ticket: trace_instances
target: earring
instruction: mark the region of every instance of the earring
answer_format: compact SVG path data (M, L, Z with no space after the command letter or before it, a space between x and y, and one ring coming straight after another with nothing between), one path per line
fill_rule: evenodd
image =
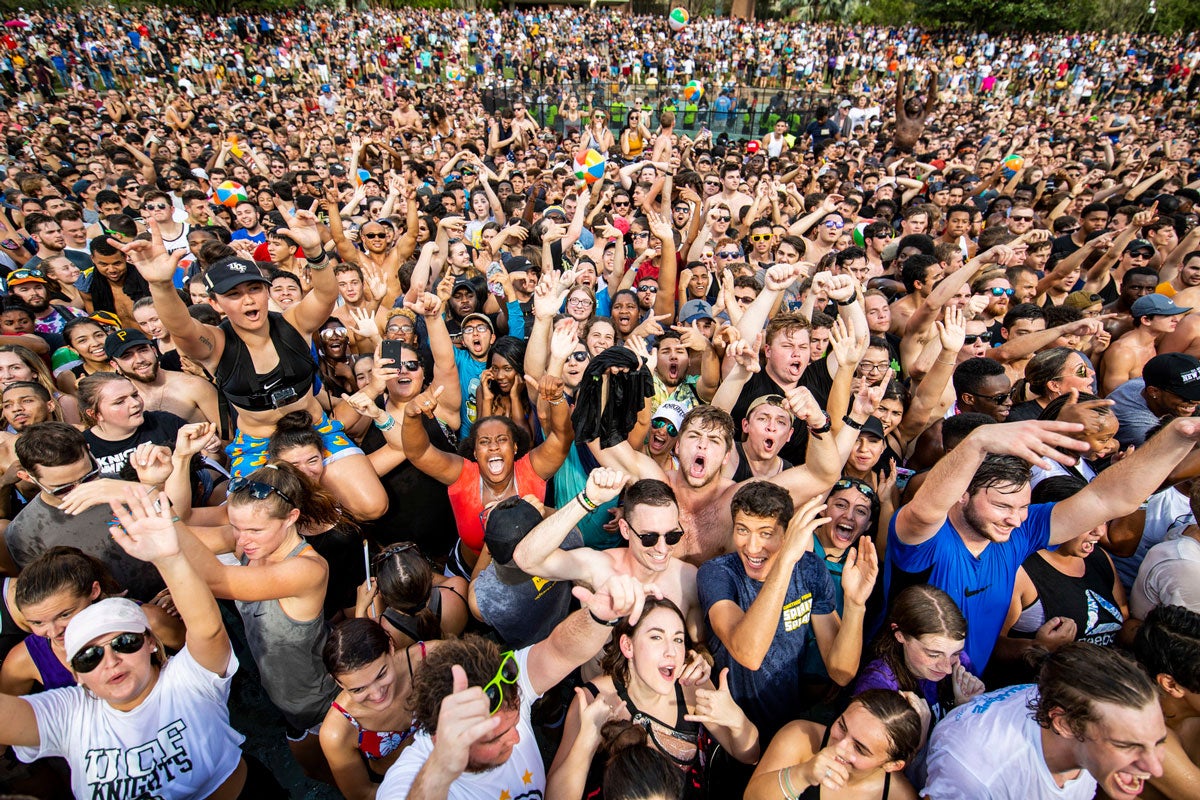
M152 647L151 654L159 652L157 647Z

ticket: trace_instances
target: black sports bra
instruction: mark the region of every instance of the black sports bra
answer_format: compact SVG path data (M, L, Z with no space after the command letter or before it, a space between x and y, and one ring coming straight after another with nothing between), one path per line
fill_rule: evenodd
M317 368L309 345L301 334L277 312L269 312L269 335L279 357L279 364L267 374L261 375L255 372L252 358L248 349L227 319L222 321L220 326L225 335L225 345L215 371L215 380L224 395L233 406L250 411L263 411L283 407L304 398L311 390Z

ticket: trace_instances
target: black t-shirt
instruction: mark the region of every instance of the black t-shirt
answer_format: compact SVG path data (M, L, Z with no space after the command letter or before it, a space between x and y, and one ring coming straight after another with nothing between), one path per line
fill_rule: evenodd
M119 441L111 441L100 438L90 429L84 431L84 436L101 472L104 477L119 477L133 451L141 444L148 442L173 448L179 429L187 422L181 418L168 412L151 412L145 412L145 420L133 435Z
M325 620L331 620L341 610L355 607L357 587L366 581L362 537L340 524L322 533L304 536L305 541L329 564L329 576L324 605Z
M776 382L767 375L766 370L760 370L747 381L734 407L732 414L734 420L735 436L741 439L742 423L746 416L749 405L758 397L774 394L785 395L786 393ZM780 449L780 456L794 465L804 464L808 438L807 429L804 425L793 426L792 438ZM811 365L801 377L799 385L805 386L804 379L812 369ZM815 362L821 370L827 374L827 368L823 362ZM828 391L824 393L827 398Z

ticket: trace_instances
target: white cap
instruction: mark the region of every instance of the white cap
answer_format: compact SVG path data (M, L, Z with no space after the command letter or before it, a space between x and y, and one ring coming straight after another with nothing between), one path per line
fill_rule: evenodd
M652 415L652 419L664 419L670 422L678 432L681 426L682 421L687 412L683 405L675 401L668 401L661 404Z
M148 619L138 604L126 598L107 598L97 602L77 614L69 621L64 639L66 659L68 663L93 640L106 634L129 633L144 633L150 629Z

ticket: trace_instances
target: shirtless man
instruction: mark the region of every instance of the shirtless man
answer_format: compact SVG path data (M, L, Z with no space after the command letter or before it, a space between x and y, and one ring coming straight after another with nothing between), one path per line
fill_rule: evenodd
M1127 381L1141 376L1144 364L1156 355L1165 337L1174 332L1183 316L1192 309L1177 306L1172 300L1161 294L1150 294L1140 298L1132 304L1131 311L1134 321L1134 328L1111 345L1100 365L1100 386L1102 395L1106 396Z
M904 67L900 69L897 77L896 96L896 115L894 145L897 152L904 154L912 153L914 148L925 129L926 120L937 104L937 83L938 67L932 64L929 68L929 78L926 89L926 100L923 106L916 96L905 101L905 90L907 86L907 73Z
M378 308L378 300L374 298L366 286L361 268L353 265L338 265L334 270L340 296L344 303L334 308L333 314L352 334L351 340L354 350L360 354L372 352L377 342L364 336L360 330L360 324L373 319ZM381 280L372 289L381 295L386 293L386 283Z
M193 375L161 369L158 354L151 339L138 329L126 328L109 333L105 342L105 351L114 370L130 379L145 403L145 410L170 412L189 422L210 422L220 425L217 391L210 382Z
M593 590L602 585L613 575L628 575L643 583L653 583L682 610L692 642L704 642L704 622L696 588L697 567L680 559L677 554L683 548L679 509L673 491L661 481L650 479L635 480L620 470L599 467L591 472L583 491L527 534L514 551L513 560L526 573L547 580L570 580ZM628 546L602 550L584 547L567 550L559 549L572 529L595 507L607 503L623 493L623 513L617 525Z
M703 404L692 409L682 421L676 446L679 463L679 469L664 471L652 458L636 451L626 441L602 450L597 440L588 443L600 464L632 474L665 481L674 492L678 502L680 526L685 533L677 556L697 566L731 549L732 523L731 500L739 485L722 473L733 451L733 419L725 410ZM810 432L806 464L780 472L766 480L784 487L796 499L804 502L826 491L839 476L858 432L847 424L837 436L830 433L830 419L807 390L800 388L788 392L787 407L799 424L807 425ZM868 417L856 408L849 415L861 424Z

